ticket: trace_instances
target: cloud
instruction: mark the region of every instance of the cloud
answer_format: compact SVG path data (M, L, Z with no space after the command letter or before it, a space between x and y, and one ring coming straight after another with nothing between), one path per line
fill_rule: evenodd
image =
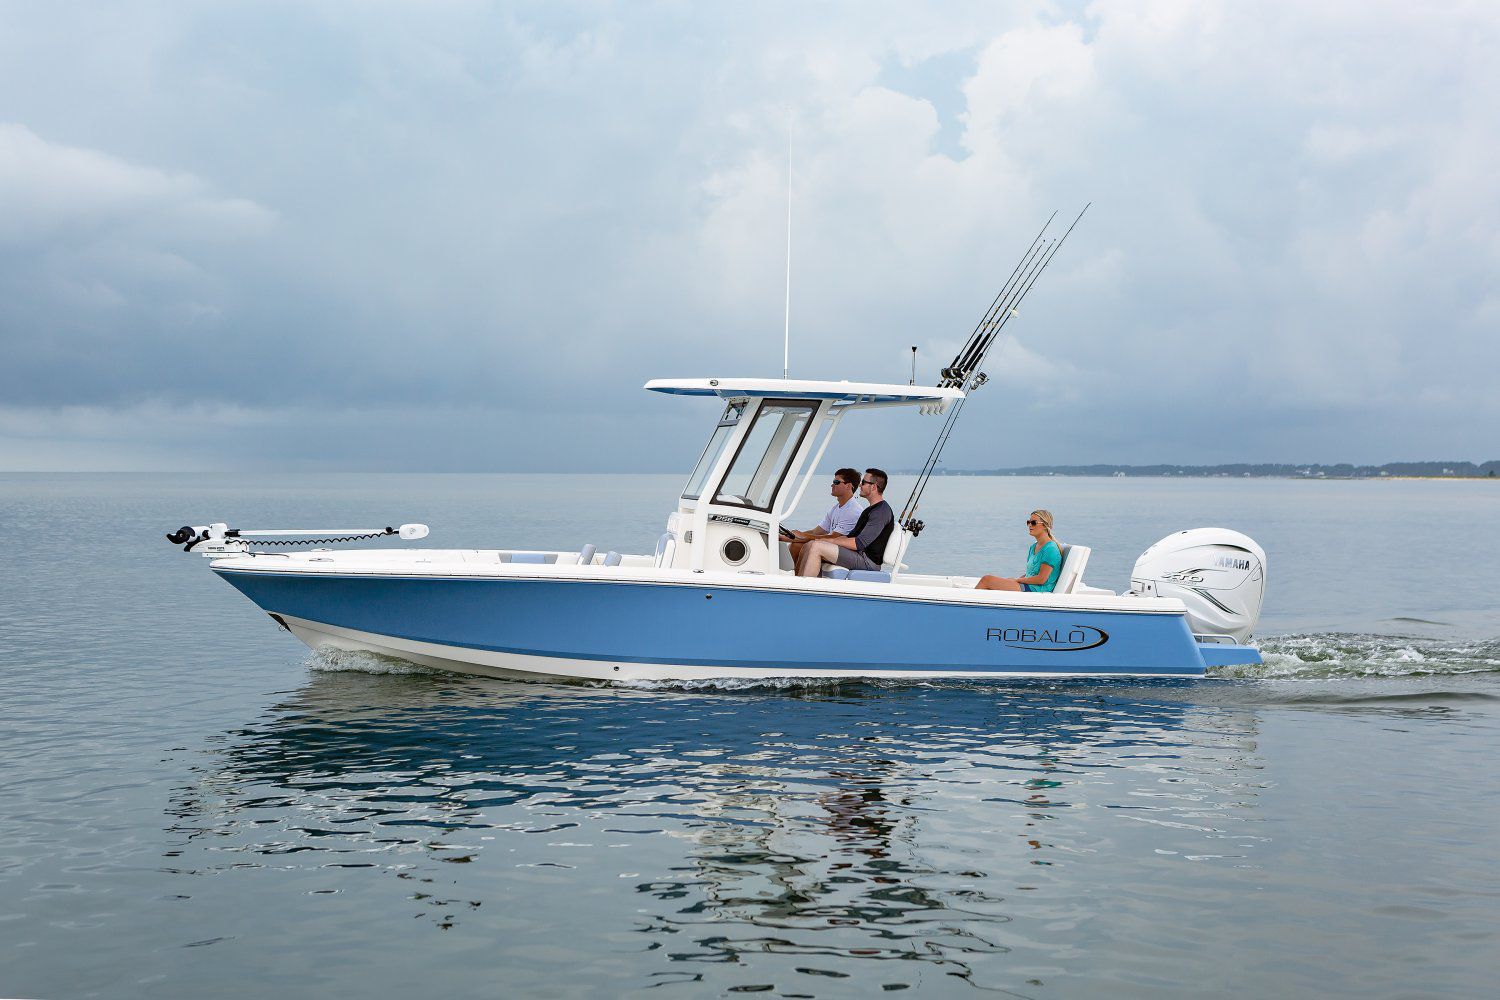
M974 74L964 86L968 107L965 143L974 152L1002 152L1013 134L1028 135L1038 123L1058 114L1077 113L1080 102L1095 90L1094 51L1083 39L1082 27L1076 23L1049 27L1031 25L1008 31L984 47Z
M186 240L218 239L263 233L273 221L273 214L248 199L216 197L202 180L188 173L173 173L132 164L98 151L47 142L22 124L0 122L0 243L19 244L63 240L83 241L102 238L112 230L147 227L162 237Z
M26 126L0 122L0 308L0 336L7 362L0 370L0 390L11 403L106 403L148 392L161 366L188 361L220 327L232 296L225 292L226 275L216 269L214 256L225 248L262 239L275 227L275 214L250 200L216 194L211 185L195 175L139 165L97 150L48 141Z
M360 453L348 415L398 437L402 420L438 435L437 413L467 426L470 461L668 467L691 462L701 429L645 402L636 386L650 376L780 372L785 269L786 139L793 135L792 361L794 374L906 381L913 343L929 376L964 339L1047 213L1095 203L990 360L994 386L967 408L949 465L1101 460L1388 459L1430 447L1480 458L1499 407L1487 376L1499 362L1492 277L1500 263L1498 12L1467 5L1119 2L856 7L393 3L154 5L127 14L101 2L74 19L39 4L0 13L0 231L0 395L14 411L120 413L147 457L189 461L181 446L151 451L175 423L221 427L220 411L263 415L225 432L253 451L258 433L288 462ZM885 464L918 463L929 431L917 421L850 438L896 452ZM602 434L579 410L617 429L660 419L649 440ZM538 436L544 447L482 447L486 437ZM56 446L89 433L64 421ZM1041 423L1046 435L1015 435L1017 422ZM418 448L388 467L426 461Z

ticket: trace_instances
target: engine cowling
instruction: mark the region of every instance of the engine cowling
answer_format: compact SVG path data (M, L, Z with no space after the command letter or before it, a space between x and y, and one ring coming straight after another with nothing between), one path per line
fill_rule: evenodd
M1189 622L1193 633L1228 637L1240 644L1246 643L1258 621L1265 592L1266 558L1263 549L1245 534L1223 528L1202 528L1180 531L1155 543L1138 558L1132 571L1131 594L1178 598L1187 606Z

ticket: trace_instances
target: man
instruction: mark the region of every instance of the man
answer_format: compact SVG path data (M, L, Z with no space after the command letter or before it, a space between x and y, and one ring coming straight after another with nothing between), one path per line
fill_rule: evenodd
M835 536L844 537L849 535L858 520L863 508L856 498L860 474L852 468L841 468L836 471L830 492L835 502L820 523L808 531L786 531L791 559L795 567L805 543L815 538Z
M886 546L894 527L894 513L883 497L889 479L881 469L868 468L860 481L860 494L868 505L847 537L825 537L808 541L803 547L797 566L797 576L819 577L825 563L832 563L850 570L879 570L884 558Z

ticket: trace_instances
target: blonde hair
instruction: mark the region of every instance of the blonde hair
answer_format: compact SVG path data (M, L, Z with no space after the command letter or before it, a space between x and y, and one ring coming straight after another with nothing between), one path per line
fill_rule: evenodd
M1046 528L1049 535L1052 535L1054 531L1054 518L1050 511L1043 509L1038 509L1031 512L1030 517L1040 520Z

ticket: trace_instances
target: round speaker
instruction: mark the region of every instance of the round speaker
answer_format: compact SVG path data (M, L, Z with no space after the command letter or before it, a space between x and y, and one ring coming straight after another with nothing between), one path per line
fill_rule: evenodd
M731 538L724 543L721 549L721 553L725 561L733 565L738 565L746 561L749 555L749 550L744 541L738 538Z

